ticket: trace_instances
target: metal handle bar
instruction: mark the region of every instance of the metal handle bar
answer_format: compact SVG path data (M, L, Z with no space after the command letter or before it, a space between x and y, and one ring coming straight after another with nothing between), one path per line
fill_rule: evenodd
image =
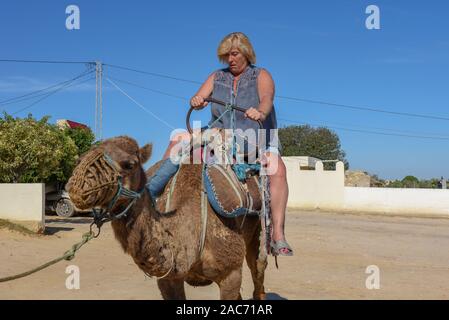
M192 135L193 131L190 125L190 117L193 110L195 110L195 108L191 107L188 112L186 118L186 126L190 134L191 133ZM203 99L207 102L215 103L219 104L223 106L228 106L228 104L222 101L218 100L214 98L209 97L205 99ZM231 105L230 108L241 112L244 113L248 110L235 105ZM257 120L258 123L261 129L263 128L262 123L260 120Z

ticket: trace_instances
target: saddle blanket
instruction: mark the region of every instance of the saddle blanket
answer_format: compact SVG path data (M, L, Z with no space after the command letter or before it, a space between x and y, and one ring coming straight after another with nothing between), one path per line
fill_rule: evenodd
M262 208L262 198L257 175L253 175L247 178L243 182L239 180L231 165L223 165L214 164L206 166L203 172L204 184L209 202L215 211L222 216L227 217L235 217L246 214L255 215L259 215Z

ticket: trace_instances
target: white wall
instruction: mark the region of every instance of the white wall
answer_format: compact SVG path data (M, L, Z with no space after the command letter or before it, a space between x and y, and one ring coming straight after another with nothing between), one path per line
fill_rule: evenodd
M44 184L27 184L16 183L18 184L0 184L0 219L10 220L12 222L21 224L37 232L43 232L45 225L45 188Z
M435 189L392 188L373 188L351 187L344 187L344 205L343 209L346 211L356 211L378 213L382 213L424 215L449 215L449 190Z
M289 196L288 207L297 207L307 209L331 209L343 206L344 176L344 165L341 161L336 164L336 170L323 170L323 164L320 160L315 163L315 170L301 170L299 166L304 166L302 157L282 157L287 169L287 180L289 187Z
M287 178L289 189L288 207L303 209L318 209L345 212L418 215L449 216L449 189L444 190L438 189L384 188L344 187L344 166L342 162L338 162L335 171L324 171L322 161L315 162L315 170L300 170L300 166L304 165L304 157L283 157L287 170Z

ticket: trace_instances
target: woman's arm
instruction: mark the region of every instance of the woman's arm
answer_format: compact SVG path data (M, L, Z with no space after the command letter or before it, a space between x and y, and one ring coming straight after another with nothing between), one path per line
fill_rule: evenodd
M214 82L214 73L212 73L206 80L199 89L196 94L192 97L190 101L190 105L195 108L198 109L204 108L208 103L203 100L208 97L212 94Z
M269 72L261 68L257 81L258 85L258 91L260 102L258 108L251 108L246 111L246 116L254 120L259 120L264 121L269 114L272 110L275 91L275 87L274 82Z
M259 74L258 81L258 90L260 102L259 105L258 110L264 114L263 121L272 110L275 92L275 85L270 73L266 70L262 69Z

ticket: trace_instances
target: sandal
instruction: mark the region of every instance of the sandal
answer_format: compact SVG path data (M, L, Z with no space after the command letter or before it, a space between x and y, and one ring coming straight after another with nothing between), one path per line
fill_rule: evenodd
M271 248L271 253L275 256L281 255L284 256L293 256L293 251L289 244L284 240L280 240L278 241L271 240L270 246ZM285 253L285 249L289 250L287 251L289 252Z

